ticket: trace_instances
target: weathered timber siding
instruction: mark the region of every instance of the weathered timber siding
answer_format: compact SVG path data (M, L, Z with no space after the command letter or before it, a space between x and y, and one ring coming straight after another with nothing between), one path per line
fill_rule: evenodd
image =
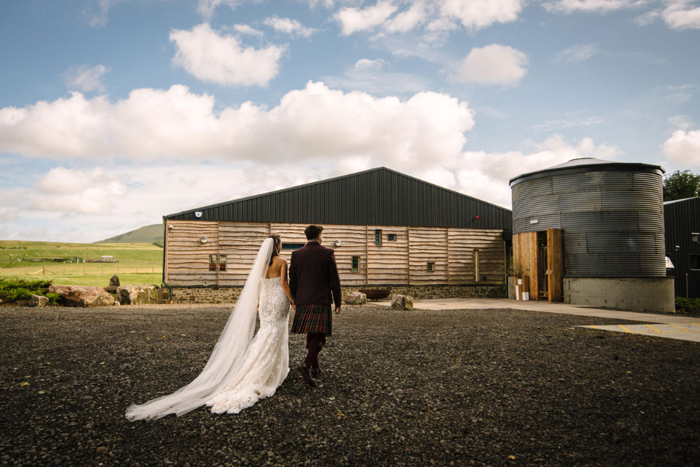
M385 285L421 285L474 284L480 282L500 284L505 281L505 245L502 232L498 230L388 226L324 225L324 245L334 249L342 286ZM165 282L173 286L240 286L244 284L260 245L270 233L281 235L284 244L305 244L304 224L182 221L167 220L168 227L166 249ZM209 271L209 254L227 255L227 271ZM475 280L473 250L479 250L479 282ZM360 258L360 271L352 271L352 259L355 255ZM382 246L376 245L375 230L382 230ZM290 262L292 250L283 250L281 256ZM201 244L199 238L207 235L208 243ZM434 271L428 271L428 262L435 263ZM388 241L390 234L396 234L396 241ZM338 248L334 244L336 240L342 241Z
M217 273L209 271L209 254L218 254L218 222L184 221L169 221L168 226L173 225L172 229L168 228L167 241L165 250L167 269L167 282L171 285L189 285L194 284L208 286L217 286ZM206 245L200 242L201 236L207 236L207 241Z
M366 231L367 264L369 265L367 272L367 280L364 284L409 284L408 246L409 248L408 227L390 226L374 226L367 226ZM382 246L376 245L376 230L382 230ZM396 241L388 241L389 234L396 234Z

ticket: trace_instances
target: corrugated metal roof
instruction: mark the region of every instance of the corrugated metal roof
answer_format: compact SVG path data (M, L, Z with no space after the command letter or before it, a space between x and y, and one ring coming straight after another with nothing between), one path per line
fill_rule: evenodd
M537 171L522 174L515 177L510 180L510 186L526 181L537 179L555 174L572 174L580 172L605 171L644 172L663 174L665 171L662 166L642 163L635 163L606 161L589 157L583 157L570 160L565 163Z
M430 227L453 227L512 230L512 214L510 210L418 179L383 167L365 171L203 207L164 216L164 219L244 222L305 223L360 225L400 225ZM202 212L201 218L195 218L195 212Z

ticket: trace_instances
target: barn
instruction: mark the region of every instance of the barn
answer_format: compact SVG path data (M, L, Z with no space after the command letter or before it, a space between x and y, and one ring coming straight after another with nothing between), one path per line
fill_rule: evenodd
M512 211L386 168L382 167L365 171L164 216L164 253L163 282L169 288L172 302L223 303L237 298L260 245L269 234L280 234L284 243L282 256L289 260L292 251L307 243L302 231L310 223L324 226L324 245L334 249L344 293L365 288L389 288L394 293L407 293L417 298L506 296L506 258L512 231Z
M695 197L664 202L664 220L666 236L666 254L671 261L674 267L669 269L669 274L675 278L675 297L700 298L700 198Z

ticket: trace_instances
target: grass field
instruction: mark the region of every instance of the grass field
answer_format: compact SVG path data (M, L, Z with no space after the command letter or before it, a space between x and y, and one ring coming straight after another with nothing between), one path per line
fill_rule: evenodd
M0 241L0 276L30 279L42 279L51 280L55 284L91 285L104 286L108 285L110 276L119 274L121 284L160 284L162 279L162 249L152 244L146 243L83 244L48 242ZM53 259L73 259L77 257L85 259L98 259L102 256L114 256L116 263L67 263L55 261Z

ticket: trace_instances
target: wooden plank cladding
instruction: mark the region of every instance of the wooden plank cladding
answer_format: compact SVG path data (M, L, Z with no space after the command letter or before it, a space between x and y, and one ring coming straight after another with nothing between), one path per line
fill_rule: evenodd
M412 285L503 284L505 280L505 244L501 230L367 225L348 225L326 224L323 232L324 246L334 249L342 284L347 286ZM262 241L271 234L279 234L285 246L280 255L290 262L292 248L307 243L303 232L308 224L186 221L169 219L165 255L165 281L172 286L243 286ZM210 255L217 257L217 268L210 269ZM219 268L221 257L225 255L225 271ZM203 244L199 239L204 235L208 241Z

